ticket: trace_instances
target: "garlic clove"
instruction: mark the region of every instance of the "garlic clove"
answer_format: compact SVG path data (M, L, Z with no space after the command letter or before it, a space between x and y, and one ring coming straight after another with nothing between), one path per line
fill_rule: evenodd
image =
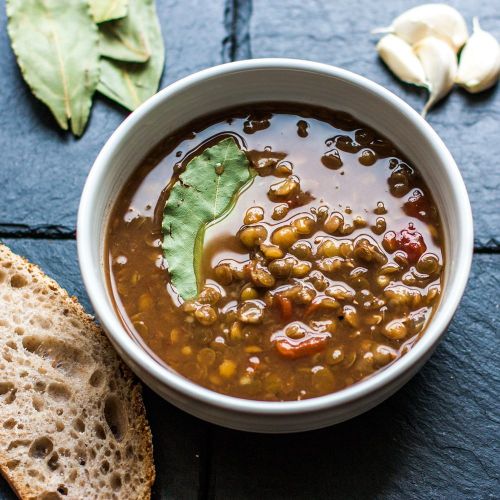
M402 38L411 45L412 45L427 37L432 36L443 40L450 44L450 45L456 53L467 42L468 34L467 27L463 16L455 9L447 4L425 4L409 9L394 19L390 27L386 28L382 28L374 31L376 33L390 32Z
M456 55L452 48L445 42L440 39L432 37L427 37L416 44L413 48L423 67L429 86L430 94L428 100L423 109L422 114L424 117L433 105L449 93L453 86L457 71L457 60Z
M497 40L489 33L481 29L478 19L474 17L473 22L473 33L461 53L456 82L463 87L469 92L474 93L480 92L492 86L497 82L500 72L500 46Z
M381 58L393 73L402 81L420 86L427 86L426 77L421 63L408 43L399 37L392 34L388 34L381 38L376 47Z

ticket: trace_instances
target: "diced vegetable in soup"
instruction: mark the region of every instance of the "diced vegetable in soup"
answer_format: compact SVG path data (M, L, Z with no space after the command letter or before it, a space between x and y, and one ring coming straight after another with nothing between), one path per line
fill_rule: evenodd
M439 301L443 267L443 238L438 212L430 191L414 166L387 140L349 115L321 108L276 103L229 110L197 121L162 141L145 159L127 183L113 208L108 227L107 241L109 285L119 314L128 330L171 368L200 385L231 396L271 401L300 400L339 391L386 367L410 350L419 339Z

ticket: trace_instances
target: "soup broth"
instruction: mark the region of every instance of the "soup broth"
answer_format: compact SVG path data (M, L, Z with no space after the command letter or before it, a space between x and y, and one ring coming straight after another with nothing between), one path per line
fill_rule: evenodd
M172 369L202 386L232 396L270 401L301 400L341 390L389 365L410 350L423 333L440 296L443 264L443 240L439 216L429 189L414 166L387 139L349 115L321 108L278 103L235 108L198 120L165 139L145 159L126 184L112 209L107 236L109 287L124 326ZM173 185L193 157L230 136L246 154L255 175L252 184L240 193L228 215L207 228L204 240L199 296L183 301L170 281L167 262L162 251L162 215Z

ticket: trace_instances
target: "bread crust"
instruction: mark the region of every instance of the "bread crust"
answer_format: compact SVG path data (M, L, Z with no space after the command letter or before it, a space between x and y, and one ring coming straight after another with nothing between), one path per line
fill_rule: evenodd
M118 357L103 331L85 311L76 298L71 296L38 267L0 244L0 343L15 365L14 372L10 362L7 371L0 370L0 394L4 393L0 406L0 470L17 495L22 499L37 498L49 499L64 498L125 498L149 499L155 476L153 456L152 434L147 420L140 387L131 372ZM92 465L92 454L75 466L73 452L62 448L58 438L69 427L63 419L74 419L84 437L74 440L80 447L83 439L85 451L93 449L88 446L95 438L95 446L107 447L105 453L111 452L111 458L102 461L103 454L98 451ZM72 411L70 417L63 413L58 420L65 429L58 433L43 429L30 429L30 421L35 425L39 416L35 398L41 399L49 416L47 423L52 417L51 409L60 406L56 411ZM38 396L34 391L15 386L14 373L23 377L22 370L30 371L27 381L42 374L45 391ZM37 475L50 477L56 474L61 490L44 490L31 474L33 470L40 471ZM29 302L31 321L19 321L20 294ZM39 431L52 443L37 449L32 438ZM11 426L12 421L23 422L12 427L16 440L8 443L9 433L1 431ZM33 405L29 406L20 400L16 414L8 415L22 397L33 398ZM22 444L25 450L21 455L13 444L28 440L32 444ZM106 464L110 469L93 481L97 471ZM88 478L83 487L75 484L75 476ZM33 303L43 297L39 311L31 310ZM55 451L56 446L70 453L68 459ZM109 463L112 458L119 464L120 475ZM95 435L104 432L106 437L103 446ZM43 324L49 327L41 331L36 325L37 318ZM52 456L38 457L53 446ZM77 430L71 429L67 435L80 437ZM95 405L97 409L83 408L84 404ZM46 468L47 464L58 467L52 471ZM72 370L79 370L77 376L72 377ZM71 355L75 358L75 367L71 365ZM47 300L50 304L50 310L44 309ZM34 320L36 324L32 331L30 327ZM99 485L103 481L105 485L101 491ZM98 381L87 376L91 373ZM58 457L53 464L54 452ZM60 400L68 395L67 401Z

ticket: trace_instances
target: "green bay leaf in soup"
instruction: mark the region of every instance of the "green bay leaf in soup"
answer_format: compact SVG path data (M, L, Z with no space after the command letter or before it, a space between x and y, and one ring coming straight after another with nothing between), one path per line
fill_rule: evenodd
M163 249L172 283L181 297L185 300L195 297L199 290L200 269L205 229L207 225L221 219L229 211L241 189L253 178L248 159L233 138L226 138L201 153L190 161L171 189L164 211L162 227L163 235Z
M133 0L134 4L141 3L148 12L148 29L146 30L147 44L150 49L150 56L146 63L127 63L105 57L101 58L101 76L97 91L132 111L137 108L140 104L156 93L164 67L164 45L154 3L148 0ZM128 16L134 14L131 9ZM130 10L133 4L131 2Z
M129 0L128 13L126 17L100 25L100 50L102 55L115 60L127 62L145 62L149 60L154 50L157 50L157 45L156 38L161 38L161 34L157 17L154 0Z
M67 0L7 0L8 30L14 52L23 76L35 96L49 107L58 123L64 130L68 130L68 120L75 135L81 135L88 120L93 95L99 80L98 30L92 18L86 1L73 0L69 9Z
M92 15L96 23L101 23L125 17L128 12L128 0L89 0Z

